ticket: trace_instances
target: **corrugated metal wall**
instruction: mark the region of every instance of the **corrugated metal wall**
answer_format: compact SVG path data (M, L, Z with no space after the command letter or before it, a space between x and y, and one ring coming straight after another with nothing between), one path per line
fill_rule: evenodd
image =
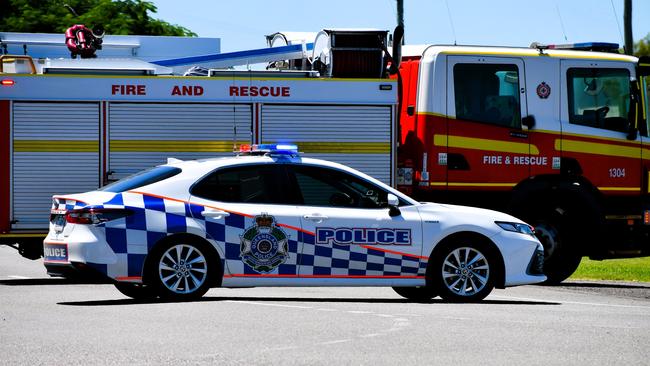
M391 134L392 118L390 106L334 106L312 105L274 105L268 104L262 106L261 130L263 143L287 142L296 143L304 156L334 161L350 166L389 184L391 177Z
M110 148L109 171L115 172L109 178L119 179L147 168L164 163L169 156L184 160L232 155L233 143L251 143L252 107L247 104L197 104L181 103L175 104L153 103L110 103L109 112L109 144Z
M13 161L12 188L14 229L40 229L47 228L52 195L83 192L95 189L99 184L99 103L40 103L14 102L13 107Z

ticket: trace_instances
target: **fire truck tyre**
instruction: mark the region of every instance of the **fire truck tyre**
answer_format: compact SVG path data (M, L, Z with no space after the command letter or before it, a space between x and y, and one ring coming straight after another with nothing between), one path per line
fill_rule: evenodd
M416 287L393 287L393 290L398 294L406 299L417 302L427 302L436 297L437 295L436 291L432 287L428 286L420 286Z
M579 239L574 237L568 228L559 223L548 220L536 220L531 223L535 228L536 235L544 247L545 252L544 259L544 272L547 277L547 281L543 284L551 285L558 284L572 275L579 266L582 256L576 247L576 244Z
M447 243L435 253L433 267L428 271L432 281L435 285L440 296L443 300L453 302L475 302L483 299L493 290L497 262L490 246L477 238L469 236L465 238L459 238Z
M212 279L211 263L207 250L204 246L191 242L168 242L156 248L152 253L152 261L148 268L148 280L162 299L174 301L185 301L199 299L209 290Z
M118 282L114 284L114 285L117 290L124 295L133 299L143 301L152 300L157 297L156 292L149 286L142 284L132 283Z

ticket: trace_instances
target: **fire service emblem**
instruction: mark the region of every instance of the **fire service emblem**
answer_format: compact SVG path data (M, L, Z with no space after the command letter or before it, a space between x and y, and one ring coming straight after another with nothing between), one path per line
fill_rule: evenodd
M240 256L245 263L258 273L268 273L272 271L287 260L288 256L288 236L281 228L276 225L274 217L263 213L255 217L255 224L245 230L240 237L241 241L240 248Z
M544 81L537 86L536 91L538 96L542 99L546 99L550 96L551 92L551 87L547 84Z

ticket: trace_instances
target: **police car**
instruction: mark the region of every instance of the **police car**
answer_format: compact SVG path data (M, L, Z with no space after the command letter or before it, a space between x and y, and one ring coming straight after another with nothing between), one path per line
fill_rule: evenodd
M485 298L495 288L543 282L546 278L542 273L543 250L530 225L504 213L468 207L418 202L369 176L337 163L300 157L295 146L261 146L243 147L242 153L233 157L191 161L170 160L167 164L155 167L91 192L53 197L49 234L44 242L44 263L50 275L65 275L70 271L93 272L112 282L125 295L140 299L159 297L163 299L184 300L200 298L211 287L289 286L392 286L399 295L412 300L428 300L437 296L450 301L476 301Z

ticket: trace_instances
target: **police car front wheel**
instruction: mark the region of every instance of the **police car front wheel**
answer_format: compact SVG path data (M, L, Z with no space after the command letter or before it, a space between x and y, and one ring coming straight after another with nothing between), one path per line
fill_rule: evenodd
M159 296L164 299L179 300L189 300L199 298L208 291L210 285L209 274L210 262L203 249L198 245L191 243L168 243L155 252L154 262L150 269L150 277L153 281L153 285L157 288Z
M471 239L464 239L452 243L444 247L436 258L434 270L431 275L438 277L435 279L439 293L442 299L455 302L470 302L483 300L494 288L495 261L489 246L480 241L475 241Z

